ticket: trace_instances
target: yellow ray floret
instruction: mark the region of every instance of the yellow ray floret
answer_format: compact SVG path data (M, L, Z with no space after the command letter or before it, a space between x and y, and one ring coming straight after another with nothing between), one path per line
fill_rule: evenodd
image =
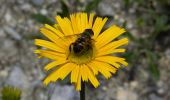
M122 58L111 56L100 56L102 57L97 57L96 60L100 61L111 64L112 65L117 68L121 67L119 66L121 65L117 65L117 63L120 63L126 66L128 66L128 63L124 60L126 59Z
M61 59L57 60L48 64L43 68L47 71L57 66L65 63L68 62L66 59Z
M106 30L102 33L100 33L102 34L98 36L96 40L96 46L99 48L107 44L112 41L112 40L116 38L125 32L125 30L118 27L114 25L112 26Z
M96 39L101 31L103 27L108 19L109 18L105 18L103 19L99 17L97 17L95 21L92 29L93 29L94 33L94 37L92 38Z
M77 83L78 76L80 71L80 67L78 65L72 70L71 75L71 83Z
M63 48L60 47L55 44L55 43L48 41L40 39L35 39L35 45L44 47L52 50L58 52L65 53L64 49L65 49L63 44Z
M45 24L45 27L50 30L54 33L59 37L63 37L64 35L64 34L60 32L61 31L47 24Z
M48 50L35 50L34 53L36 53L42 56L43 57L45 57L53 60L66 59L66 55L61 53L56 52Z
M46 84L46 86L49 82L53 82L59 79L59 78L63 80L76 66L74 63L66 63L66 64L55 70L44 80L44 84Z

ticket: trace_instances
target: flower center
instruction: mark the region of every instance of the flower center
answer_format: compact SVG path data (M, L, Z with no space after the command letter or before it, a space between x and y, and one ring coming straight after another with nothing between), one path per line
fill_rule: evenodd
M84 64L91 61L91 59L93 59L95 54L95 50L96 52L95 47L93 43L90 45L85 45L85 44L80 47L75 44L71 44L68 51L69 51L68 54L68 58L67 59L71 62L78 64Z

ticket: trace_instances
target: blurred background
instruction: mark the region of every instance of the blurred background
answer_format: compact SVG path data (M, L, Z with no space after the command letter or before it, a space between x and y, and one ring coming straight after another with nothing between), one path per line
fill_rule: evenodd
M79 100L79 93L75 91L74 86L69 84L68 78L63 81L59 81L46 87L41 83L47 73L43 71L43 66L49 62L47 59L37 59L33 51L35 49L34 40L36 38L44 38L42 34L39 32L39 28L43 26L43 24L47 23L52 25L55 21L55 15L67 16L71 13L80 11L93 12L98 16L104 17L108 17L109 19L105 28L112 24L114 24L126 28L127 32L121 37L128 37L130 41L127 47L127 52L120 55L126 58L129 63L129 67L120 69L117 74L108 80L106 80L100 76L98 77L101 84L99 88L95 89L89 84L87 84L86 95L86 100L170 100L170 35L170 0L0 0L0 92L6 86L14 86L22 91L21 100ZM0 93L0 97L2 97L2 93Z

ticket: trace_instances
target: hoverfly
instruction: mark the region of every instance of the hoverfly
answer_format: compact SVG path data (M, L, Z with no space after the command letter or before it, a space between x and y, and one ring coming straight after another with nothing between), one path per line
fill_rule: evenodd
M71 43L69 47L69 49L70 53L72 49L74 53L77 54L81 54L83 52L88 50L92 48L92 40L93 42L92 37L94 34L92 30L93 29L85 29L85 31L79 34L81 35L74 41L76 42Z

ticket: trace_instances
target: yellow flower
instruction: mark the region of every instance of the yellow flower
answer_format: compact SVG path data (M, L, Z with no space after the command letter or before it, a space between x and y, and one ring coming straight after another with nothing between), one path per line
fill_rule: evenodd
M49 75L45 78L43 84L47 85L51 82L55 82L59 79L63 80L66 76L70 74L71 83L74 83L77 91L81 91L81 81L87 82L90 81L94 87L98 87L100 83L99 82L96 77L100 72L106 79L110 78L113 73L114 75L119 68L120 68L120 64L127 66L128 64L125 60L124 58L117 57L112 54L118 53L122 53L125 52L125 49L119 48L117 48L128 43L128 39L126 38L114 40L125 32L125 30L115 25L110 26L109 28L102 32L102 29L108 19L109 18L104 18L98 17L94 19L94 14L92 13L88 15L87 13L76 13L70 15L70 18L65 18L67 17L61 18L60 16L56 16L56 21L59 23L52 26L51 26L47 24L42 28L40 30L42 34L46 36L49 40L49 41L41 39L36 39L35 41L35 45L44 47L45 49L39 50L41 49L35 50L35 53L39 53L39 57L45 57L52 60L52 62L46 65L44 68L46 71L50 71ZM87 49L82 52L84 53L77 54L72 48L73 44L81 37L83 33L86 29L90 29L92 30L94 34L89 41L91 42L85 42L88 43L92 43L90 44L91 45L86 44L83 49ZM87 46L88 45L88 49Z

